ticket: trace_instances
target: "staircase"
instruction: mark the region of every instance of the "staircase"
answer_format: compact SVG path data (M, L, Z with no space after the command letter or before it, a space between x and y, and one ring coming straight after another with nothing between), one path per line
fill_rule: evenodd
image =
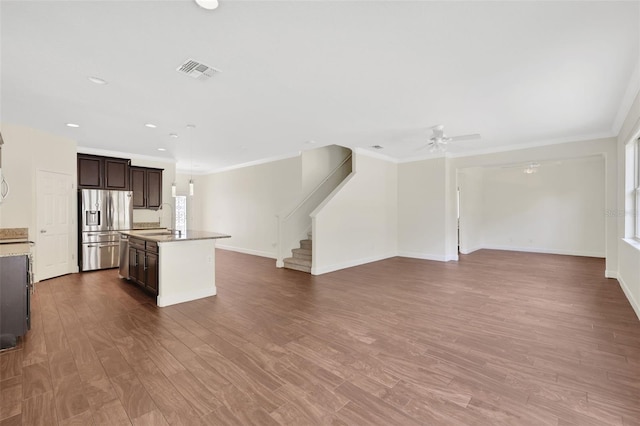
M296 248L292 250L293 257L285 258L284 261L284 267L286 268L309 273L311 272L312 258L312 235L310 231L307 235L309 239L300 240L300 248Z

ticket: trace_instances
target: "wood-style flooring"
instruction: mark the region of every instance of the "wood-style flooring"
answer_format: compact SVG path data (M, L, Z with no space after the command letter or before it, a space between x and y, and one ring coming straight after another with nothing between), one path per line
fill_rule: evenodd
M118 279L116 270L69 275L39 283L33 299L33 326L19 348L0 354L0 425L315 425L640 425L640 323L616 281L603 278L604 263L601 259L483 250L449 263L395 258L316 277L296 271L275 268L273 260L220 250L216 252L218 296L160 309L151 298L131 284Z

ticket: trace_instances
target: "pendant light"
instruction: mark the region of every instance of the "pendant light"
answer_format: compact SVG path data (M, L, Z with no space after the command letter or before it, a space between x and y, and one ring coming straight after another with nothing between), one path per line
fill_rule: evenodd
M171 185L171 195L174 199L176 196L176 184L174 181Z

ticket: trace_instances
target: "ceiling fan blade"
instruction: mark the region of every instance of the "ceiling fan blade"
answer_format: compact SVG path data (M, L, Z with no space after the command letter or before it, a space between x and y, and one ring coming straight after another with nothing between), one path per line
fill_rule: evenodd
M464 135L449 137L448 140L451 141L458 141L467 140L480 139L482 135L478 134L467 134L469 135Z

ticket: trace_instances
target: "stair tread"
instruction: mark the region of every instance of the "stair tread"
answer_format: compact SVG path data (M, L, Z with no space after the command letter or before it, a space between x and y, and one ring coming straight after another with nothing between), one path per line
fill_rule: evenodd
M311 260L310 260L291 257L289 258L285 258L284 261L285 267L287 263L303 266L311 266L312 262Z
M294 253L297 253L305 255L312 255L312 249L300 248L294 248L296 249L292 249L293 254Z
M311 273L311 267L309 266L305 266L293 264L286 264L285 263L284 268L292 270L294 270L306 273Z
M305 240L300 240L300 246L301 248L310 249L312 248L312 240L307 239Z

